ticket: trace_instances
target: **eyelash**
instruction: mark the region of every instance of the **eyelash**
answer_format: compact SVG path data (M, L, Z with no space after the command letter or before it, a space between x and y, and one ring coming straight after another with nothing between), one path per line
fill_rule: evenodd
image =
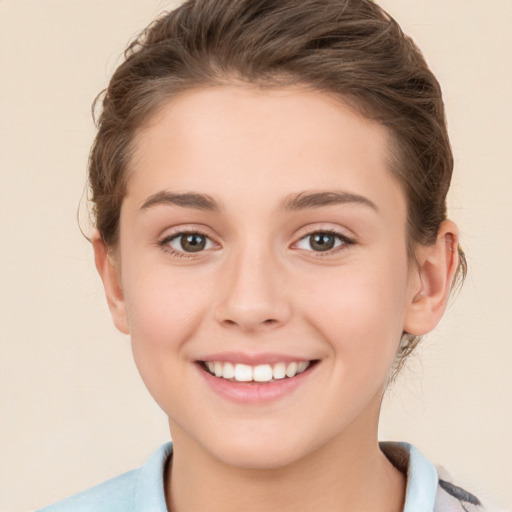
M354 240L335 230L331 229L321 229L306 234L293 244L293 246L304 240L319 234L332 236L341 242L340 245L325 251L306 250L314 255L321 258L347 249L348 246L355 244ZM164 238L158 244L165 252L170 253L173 257L184 258L191 258L196 257L194 252L179 251L172 248L169 244L173 241L187 235L198 235L212 242L211 238L203 232L196 230L175 233ZM206 249L202 249L196 253L202 253Z
M196 254L204 251L205 250L197 251L197 253L192 252L180 251L176 250L169 245L172 241L183 237L187 235L197 235L211 241L210 237L204 233L198 230L191 230L189 231L184 231L171 234L162 239L158 244L165 252L170 253L173 257L184 258L193 258Z
M320 258L335 254L348 248L348 246L356 244L354 240L339 232L335 230L331 229L322 229L310 232L300 238L294 245L304 240L312 237L319 234L332 236L340 241L340 245L336 246L331 249L324 251L320 251L308 250L306 251L314 254L314 257L318 257Z

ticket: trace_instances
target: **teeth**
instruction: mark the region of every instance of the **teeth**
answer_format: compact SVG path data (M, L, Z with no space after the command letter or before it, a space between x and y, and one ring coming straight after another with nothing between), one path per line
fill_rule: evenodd
M227 379L233 379L239 382L269 382L273 380L279 380L287 377L291 378L303 372L310 366L310 362L295 362L287 363L281 362L273 365L265 364L254 366L242 364L233 364L229 362L209 361L205 363L209 372L217 377Z
M235 372L234 379L240 382L247 382L253 380L253 374L252 367L247 365L241 364L236 364L235 367Z
M215 362L214 365L214 370L215 376L220 377L224 376L223 375L223 367L222 363L218 362Z
M223 372L222 377L227 379L234 378L235 376L235 368L233 364L229 363L224 363Z
M310 362L302 362L297 364L299 365L298 366L297 373L302 373L308 367L309 363Z
M253 368L253 380L257 382L267 382L271 380L273 376L272 367L269 365L260 365Z
M293 362L291 364L290 362L286 368L286 376L290 378L295 376L297 372L298 368L298 364Z
M273 366L273 378L277 380L282 379L286 377L286 364L284 363L278 363Z

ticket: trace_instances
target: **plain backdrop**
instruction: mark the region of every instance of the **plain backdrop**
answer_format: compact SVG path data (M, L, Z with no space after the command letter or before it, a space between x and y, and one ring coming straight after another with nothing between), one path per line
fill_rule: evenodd
M169 438L166 419L142 385L131 358L129 340L114 330L93 264L91 248L78 229L76 214L84 189L87 156L94 133L89 107L96 94L104 88L128 41L171 2L141 0L0 0L0 287L0 511L17 512L43 506L143 463L148 454ZM469 278L436 332L429 336L385 399L381 428L381 439L406 440L418 446L432 461L444 465L458 482L500 510L512 510L511 466L512 454L512 151L512 0L385 0L381 2L419 44L443 86L456 165L449 214L459 224L470 267ZM87 218L82 201L82 218Z

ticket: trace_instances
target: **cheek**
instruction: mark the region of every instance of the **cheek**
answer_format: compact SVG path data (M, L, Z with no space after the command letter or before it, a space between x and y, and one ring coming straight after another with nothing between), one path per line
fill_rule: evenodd
M140 333L148 336L152 344L163 344L168 345L172 338L182 337L177 334L185 333L193 328L197 320L203 313L202 307L208 294L205 285L208 281L196 272L191 279L190 272L171 271L164 265L154 265L153 269L140 272L131 272L127 269L124 289L127 309L128 320L132 336L139 338ZM177 335L171 337L172 332Z
M179 373L184 366L180 364L186 355L185 348L193 338L208 311L207 301L208 293L202 279L191 280L175 272L171 277L168 272L155 270L127 277L125 291L127 313L135 362L146 385L157 401L163 406L158 391L173 385L171 380L180 378Z
M378 369L387 374L387 367L392 365L401 336L405 317L407 280L406 263L382 265L352 265L346 269L340 268L336 275L330 275L324 279L314 279L303 288L311 290L311 295L304 298L303 310L307 311L308 321L321 333L323 338L329 340L331 350L336 356L335 360L343 371L365 375Z

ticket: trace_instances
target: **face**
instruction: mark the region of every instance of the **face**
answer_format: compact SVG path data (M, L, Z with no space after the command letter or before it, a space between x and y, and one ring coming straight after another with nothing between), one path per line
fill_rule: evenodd
M186 92L163 106L139 134L121 214L117 267L120 283L117 325L131 335L135 361L150 392L168 416L174 441L229 464L259 468L284 466L349 438L353 441L375 435L380 403L417 283L411 276L406 247L406 210L404 194L388 167L388 135L385 128L361 117L347 106L320 92L291 89L259 91L246 87L227 86Z

